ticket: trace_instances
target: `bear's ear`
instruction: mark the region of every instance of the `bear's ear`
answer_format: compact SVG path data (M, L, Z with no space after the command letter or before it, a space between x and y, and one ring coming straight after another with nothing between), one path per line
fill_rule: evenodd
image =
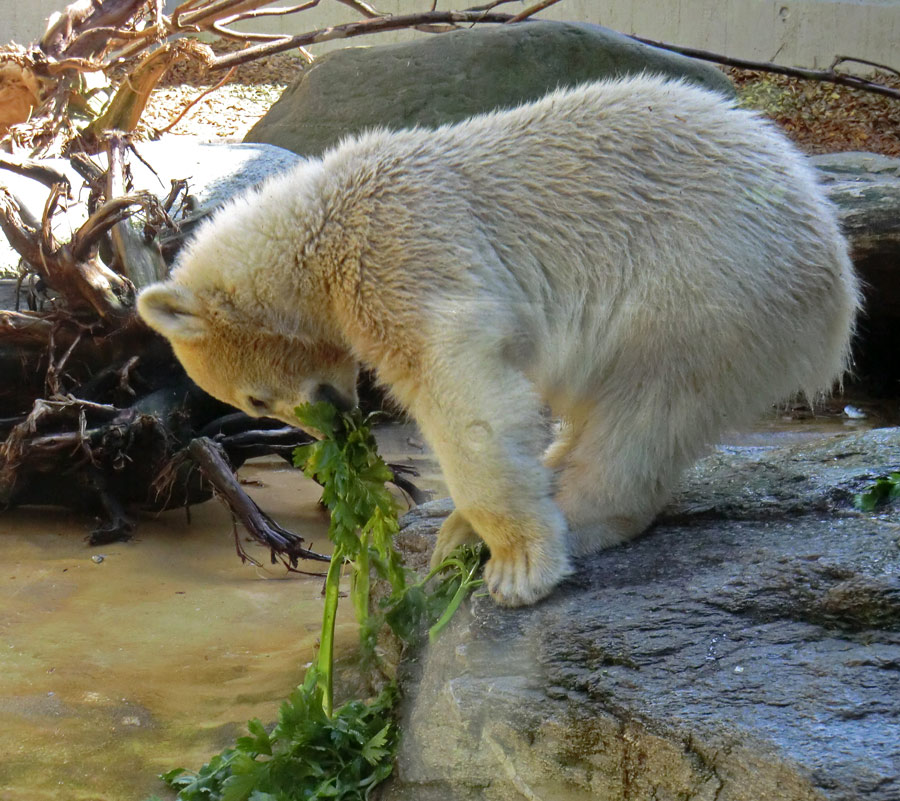
M137 301L137 308L140 315L148 325L169 339L189 340L198 338L208 333L208 323L194 295L188 290L169 282L150 285L139 294Z

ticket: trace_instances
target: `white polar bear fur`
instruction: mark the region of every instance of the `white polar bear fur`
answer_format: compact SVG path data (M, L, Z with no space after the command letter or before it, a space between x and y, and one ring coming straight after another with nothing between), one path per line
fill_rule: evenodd
M266 414L296 423L291 410L325 385L352 399L357 365L371 366L418 423L437 455L457 510L441 529L435 559L478 534L492 551L485 573L488 588L501 604L528 604L546 595L572 568L573 557L625 541L645 529L666 501L677 478L727 428L743 425L774 403L802 390L810 398L830 389L846 368L859 289L833 209L801 155L767 122L716 94L688 84L643 76L557 91L534 103L432 130L370 131L233 201L196 235L167 282L146 289L138 302L142 316L169 339L188 372L206 391L252 414ZM545 454L544 406L562 421L559 436Z

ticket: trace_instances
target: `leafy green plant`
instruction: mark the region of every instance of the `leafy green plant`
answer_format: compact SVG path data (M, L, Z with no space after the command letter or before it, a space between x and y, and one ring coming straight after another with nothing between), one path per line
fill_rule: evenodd
M358 410L351 414L339 414L331 404L319 403L296 408L301 423L321 433L323 438L294 450L294 464L323 486L322 502L330 511L329 537L335 547L325 583L325 604L317 665L319 685L326 714L332 714L333 698L333 648L341 569L346 560L351 566L351 597L360 629L364 658L373 652L378 623L371 619L369 610L370 576L372 568L390 583L393 593L400 593L406 585L406 577L401 558L392 546L392 538L398 529L396 501L384 484L392 479L391 471L380 457L369 423Z
M343 799L347 801L364 801L374 787L390 774L398 735L391 716L397 692L390 686L370 702L350 701L332 715L326 714L321 703L316 670L311 668L305 680L282 705L275 728L269 733L257 718L249 722L248 735L238 739L235 746L216 756L195 775L179 768L161 777L171 786L179 789L179 801L292 801L320 799Z
M451 619L462 602L483 580L476 577L481 564L482 548L461 546L455 550L439 565L418 582L406 586L385 601L385 620L395 635L407 643L417 643L427 631L429 641L434 641Z
M893 472L888 475L877 478L874 484L867 491L854 495L854 505L858 510L869 512L873 511L878 507L900 498L900 472Z
M342 568L348 564L351 578L350 595L359 624L363 662L375 660L375 641L382 626L387 625L406 643L421 641L426 630L432 641L450 620L468 593L482 582L476 576L481 560L481 549L459 548L420 581L411 581L391 540L398 529L397 503L385 484L393 475L379 455L369 422L361 413L339 414L332 406L322 403L296 409L301 424L320 433L323 438L295 450L294 463L323 486L322 500L331 513L329 536L335 546L325 583L325 599L319 652L304 681L281 706L276 724L269 732L257 718L248 723L248 733L195 773L179 768L161 776L164 781L178 791L178 801L312 801L316 799L364 801L376 785L390 774L399 734L392 715L398 691L392 683L370 701L352 700L333 710L333 658L334 632ZM370 576L372 571L390 584L390 596L373 610L370 598Z

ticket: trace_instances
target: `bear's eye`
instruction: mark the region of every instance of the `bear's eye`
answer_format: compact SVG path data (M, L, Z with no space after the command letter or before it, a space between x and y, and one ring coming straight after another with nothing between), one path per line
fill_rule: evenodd
M267 411L269 408L268 403L253 396L249 396L248 401L249 405L256 411Z

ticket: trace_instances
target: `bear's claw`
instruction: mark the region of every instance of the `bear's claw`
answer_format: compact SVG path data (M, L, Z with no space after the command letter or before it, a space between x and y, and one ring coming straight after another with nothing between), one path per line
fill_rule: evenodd
M499 604L511 607L529 605L549 595L559 582L573 572L569 559L565 553L535 555L531 549L510 549L505 553L493 553L484 570L485 583L493 599Z

